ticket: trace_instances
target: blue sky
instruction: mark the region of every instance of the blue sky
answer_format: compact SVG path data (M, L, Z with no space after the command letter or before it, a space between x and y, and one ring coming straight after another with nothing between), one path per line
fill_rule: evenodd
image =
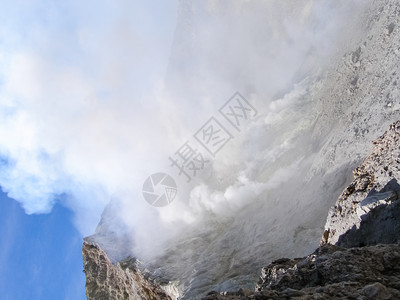
M7 197L4 193L0 193L0 298L5 300L32 299L85 299L85 278L83 272L81 252L82 239L80 234L71 222L72 212L61 205L55 205L51 214L27 215L16 201Z

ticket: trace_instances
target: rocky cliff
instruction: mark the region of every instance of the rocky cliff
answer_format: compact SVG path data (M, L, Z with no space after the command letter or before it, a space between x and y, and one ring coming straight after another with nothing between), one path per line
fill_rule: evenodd
M270 265L262 269L262 275L254 292L244 290L234 293L221 293L211 292L205 299L345 299L400 299L400 204L398 200L400 173L400 120L390 126L389 130L374 142L374 148L372 152L359 167L354 170L355 179L344 191L330 211L328 217L320 247L313 253L305 257L292 259L284 258L273 261Z
M344 38L342 47L314 71L297 73L294 86L273 95L261 89L272 84L263 76L246 78L244 86L235 81L235 88L250 96L249 100L258 102L259 118L240 138L245 146L236 145L237 155L221 157L236 168L221 168L225 164L215 160L222 170L214 170L218 176L198 187L196 197L173 202L170 213L185 216L196 216L193 223L156 222L163 211L158 210L148 219L130 214L126 209L121 213L111 205L105 211L96 232L87 240L100 246L114 264L130 255L141 259L161 283L175 281L182 299L193 299L204 296L211 290L219 291L207 297L222 297L220 291L237 291L240 286L253 292L262 266L281 257L302 257L312 252L318 244L322 233L326 249L340 241L341 248L367 245L373 247L378 243L397 242L395 224L398 189L395 174L397 161L393 150L377 151L396 141L396 129L392 128L382 140L378 140L374 152L376 156L356 171L354 183L350 172L371 152L371 141L381 134L395 121L400 119L399 51L400 47L400 0L371 0L361 2L365 9L352 10L354 22L343 21L345 32L340 32L345 38L351 32L351 39ZM202 39L200 22L206 14L207 25L211 19L218 21L221 16L215 16L214 11L220 11L236 20L242 20L242 15L254 13L254 3L263 21L269 10L263 6L266 1L242 1L244 9L212 9L212 14L202 8L221 3L230 7L231 1L196 1L182 1L172 62L190 61L183 54L196 58L197 66L213 65L209 72L214 73L214 64L207 64L211 52L201 47L208 39L208 32ZM203 86L202 79L196 76L195 67L177 74L169 73L177 85L187 85L188 106L200 100L201 93L192 86ZM125 228L121 216L130 219L143 219L144 224L137 233L135 228ZM285 287L268 290L269 275L264 277L260 293L273 293L280 297ZM247 59L236 74L247 75L254 73L242 71L263 69L260 64L248 64ZM267 47L246 46L243 58L257 50L263 53ZM331 211L324 232L324 226L329 208L333 205L344 188L344 193ZM270 115L272 109L289 102L285 109ZM138 236L150 237L144 250ZM146 257L152 249L163 249L156 256ZM176 235L160 244L164 233ZM315 52L310 48L310 56L303 64L307 67ZM300 1L309 8L320 2ZM268 24L258 23L256 29L268 28ZM264 189L259 194L253 195L254 188ZM221 71L218 77L231 78ZM232 65L241 66L236 60ZM261 36L254 36L258 42Z
M339 198L335 206L330 210L324 232L322 243L335 244L344 247L349 247L370 245L374 245L378 243L396 243L400 241L400 201L398 201L398 195L400 195L400 186L398 182L399 178L400 162L399 132L400 122L395 122L386 133L374 142L374 148L372 153L358 168L353 171L355 178L352 183L348 186Z
M355 179L345 190L339 198L335 206L330 210L320 246L315 252L303 258L284 258L273 261L270 265L262 269L262 274L255 291L242 289L237 292L227 292L223 293L211 292L203 299L280 299L284 298L307 299L398 299L400 295L400 226L400 201L398 201L400 173L400 120L390 126L389 130L375 141L372 153L354 172ZM86 286L88 299L172 299L158 284L142 275L135 260L129 259L113 265L104 251L94 244L85 241L83 248L84 265L87 282Z
M303 258L289 259L285 258L274 261L268 267L264 268L256 292L241 290L235 293L221 293L211 292L205 299L329 299L400 299L400 282L399 278L400 270L400 246L391 244L346 249L331 245L325 245L319 248L312 254Z

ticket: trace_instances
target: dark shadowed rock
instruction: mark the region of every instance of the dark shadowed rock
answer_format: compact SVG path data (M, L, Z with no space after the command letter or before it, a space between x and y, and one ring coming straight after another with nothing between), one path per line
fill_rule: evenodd
M396 122L390 126L389 130L374 142L374 148L371 154L353 173L355 178L338 199L335 206L330 210L322 239L322 244L326 243L338 245L342 247L351 247L369 245L374 245L380 243L397 243L400 239L400 202L397 197L400 193L400 149L399 145L400 137L400 122Z

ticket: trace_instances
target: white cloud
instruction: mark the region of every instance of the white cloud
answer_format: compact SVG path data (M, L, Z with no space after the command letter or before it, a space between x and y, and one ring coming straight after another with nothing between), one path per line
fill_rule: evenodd
M64 195L66 204L76 212L76 224L83 234L91 234L103 208L112 198L121 201L120 216L125 223L134 228L141 252L153 248L153 240L163 241L179 233L182 227L200 220L202 214L210 212L223 216L229 216L264 195L266 190L273 189L296 173L300 159L293 151L298 147L296 137L308 124L307 118L296 117L296 105L302 105L306 82L292 87L309 72L318 68L336 51L335 42L345 39L341 34L349 7L353 7L357 1L329 5L303 0L295 3L279 1L209 1L208 6L193 0L192 13L186 23L178 23L172 54L171 47L176 15L176 2L156 1L166 13L160 13L144 0L140 4L124 1L102 3L71 1L65 4L50 4L43 1L32 1L26 9L20 1L7 5L0 16L4 17L1 32L0 57L0 157L9 162L0 169L0 185L30 213L49 212L55 201ZM185 192L170 207L156 211L143 200L140 193L144 180L149 174L170 168L168 157L206 121L237 89L258 108L260 117L226 147L213 162L213 167ZM295 122L285 123L287 117L295 116Z
M160 95L158 86L166 69L176 13L172 1L165 13L152 16L146 3L133 7L126 1L108 4L71 2L46 6L43 1L32 1L31 7L36 8L29 12L18 2L4 7L3 14L14 14L14 18L5 17L1 35L3 42L0 46L1 69L0 76L0 156L7 162L0 171L0 184L11 197L21 202L27 213L49 212L55 200L64 194L69 195L68 203L78 215L85 215L84 219L78 218L77 224L85 235L92 232L102 209L115 193L141 180L143 171L152 164L143 163L148 153L158 154L150 149L166 143L162 136L158 139L150 140L148 136L157 135L156 128L166 121L157 117L164 113L147 102L161 101L154 98ZM26 14L25 24L20 18ZM149 14L150 18L144 17L144 13Z

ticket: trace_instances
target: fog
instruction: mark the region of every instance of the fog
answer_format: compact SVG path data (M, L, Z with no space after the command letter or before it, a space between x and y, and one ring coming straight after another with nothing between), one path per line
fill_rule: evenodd
M0 152L1 158L0 185L7 194L21 204L27 213L50 213L55 203L59 202L74 211L76 226L84 236L93 233L105 206L114 203L106 220L131 238L130 252L144 261L162 264L166 256L171 255L164 271L173 279L186 278L192 267L210 257L209 263L228 260L230 271L244 262L231 260L236 255L245 260L266 250L305 220L310 222L300 251L308 250L318 234L313 225L321 226L324 215L314 215L330 205L330 197L317 210L306 212L301 210L320 201L313 195L319 184L308 190L303 186L318 179L310 172L313 156L320 150L312 143L310 135L319 113L317 103L309 97L309 91L317 75L340 57L359 29L357 25L367 1L210 1L156 1L151 4L118 1L111 3L80 3L71 1L63 5L46 6L44 1L32 1L31 7L16 12L12 4L1 13L6 25L0 32L4 41L0 45ZM160 208L152 207L143 199L142 188L147 176L163 171L173 177L178 187L178 195L170 205ZM215 156L208 154L192 136L213 116L230 132L232 137ZM209 161L189 182L169 160L187 140ZM219 109L238 91L257 111L237 130L220 114ZM219 273L207 265L209 278L219 279ZM184 251L174 249L183 241L191 241ZM258 242L252 250L247 245Z

